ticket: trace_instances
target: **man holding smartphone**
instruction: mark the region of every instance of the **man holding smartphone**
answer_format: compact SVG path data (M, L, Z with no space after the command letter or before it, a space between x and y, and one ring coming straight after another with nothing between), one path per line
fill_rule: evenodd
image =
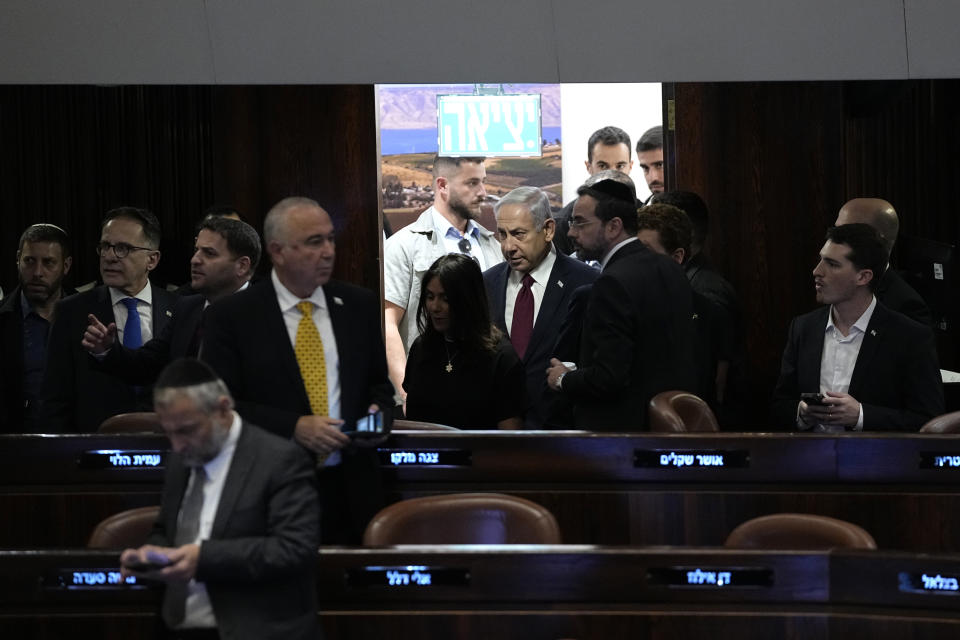
M776 426L795 424L798 429L828 432L872 430L917 431L928 420L944 412L944 399L933 334L930 328L887 308L876 300L874 291L887 264L888 256L880 235L869 225L857 223L830 228L813 275L817 300L825 306L793 320L783 355L780 377L774 393L773 416Z

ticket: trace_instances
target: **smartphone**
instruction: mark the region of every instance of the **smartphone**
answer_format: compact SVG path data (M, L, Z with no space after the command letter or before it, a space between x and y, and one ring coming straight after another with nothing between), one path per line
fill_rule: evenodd
M160 570L167 566L169 566L170 562L163 563L149 562L133 562L135 563L122 565L126 568L138 572L147 572Z
M353 429L344 431L345 434L358 437L381 436L389 431L385 428L383 412L378 411L375 413L366 415L357 420Z
M827 403L824 402L824 396L820 393L801 393L801 400L805 402L809 405L816 405L823 406Z

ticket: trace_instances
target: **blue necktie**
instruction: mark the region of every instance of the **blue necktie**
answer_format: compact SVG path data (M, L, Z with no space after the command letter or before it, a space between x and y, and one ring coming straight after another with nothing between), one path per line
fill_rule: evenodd
M140 316L137 307L137 298L128 297L121 300L127 308L127 318L124 327L123 339L122 343L124 347L135 349L139 348L142 344L142 340Z

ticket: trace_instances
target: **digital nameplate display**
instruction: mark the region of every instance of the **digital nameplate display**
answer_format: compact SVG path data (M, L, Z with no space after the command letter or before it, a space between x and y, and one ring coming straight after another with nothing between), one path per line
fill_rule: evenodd
M348 587L366 588L371 587L406 588L415 588L420 589L435 586L468 586L470 581L469 570L460 568L421 566L368 566L357 569L348 569L345 574Z
M138 582L137 578L133 576L122 578L119 568L73 568L69 569L58 569L43 575L43 586L49 589L90 590L144 589L149 586L144 582Z
M727 468L748 468L750 464L750 455L748 450L727 450L697 449L670 450L660 449L650 450L636 449L634 463L636 467L661 469L696 468L722 469Z
M960 453L928 452L920 452L919 469L949 470L960 471Z
M472 451L461 449L395 449L379 448L378 453L381 466L394 467L467 467L472 466Z
M762 568L674 567L665 568L649 568L647 574L647 583L652 586L664 586L672 588L715 589L736 588L761 588L774 586L774 574L772 569Z
M164 450L142 450L117 449L113 450L90 450L82 452L78 461L79 468L84 469L156 469L163 468L166 456L169 452Z
M956 596L960 594L960 582L957 575L944 575L938 572L913 573L903 572L898 574L899 590L906 593L919 593Z

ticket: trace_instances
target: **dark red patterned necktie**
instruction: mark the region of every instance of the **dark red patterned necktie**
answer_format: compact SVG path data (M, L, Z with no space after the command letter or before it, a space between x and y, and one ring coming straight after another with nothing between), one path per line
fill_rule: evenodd
M511 341L518 356L523 360L531 337L533 327L534 305L534 299L531 287L534 281L531 275L525 274L521 282L522 286L515 301L511 331Z

